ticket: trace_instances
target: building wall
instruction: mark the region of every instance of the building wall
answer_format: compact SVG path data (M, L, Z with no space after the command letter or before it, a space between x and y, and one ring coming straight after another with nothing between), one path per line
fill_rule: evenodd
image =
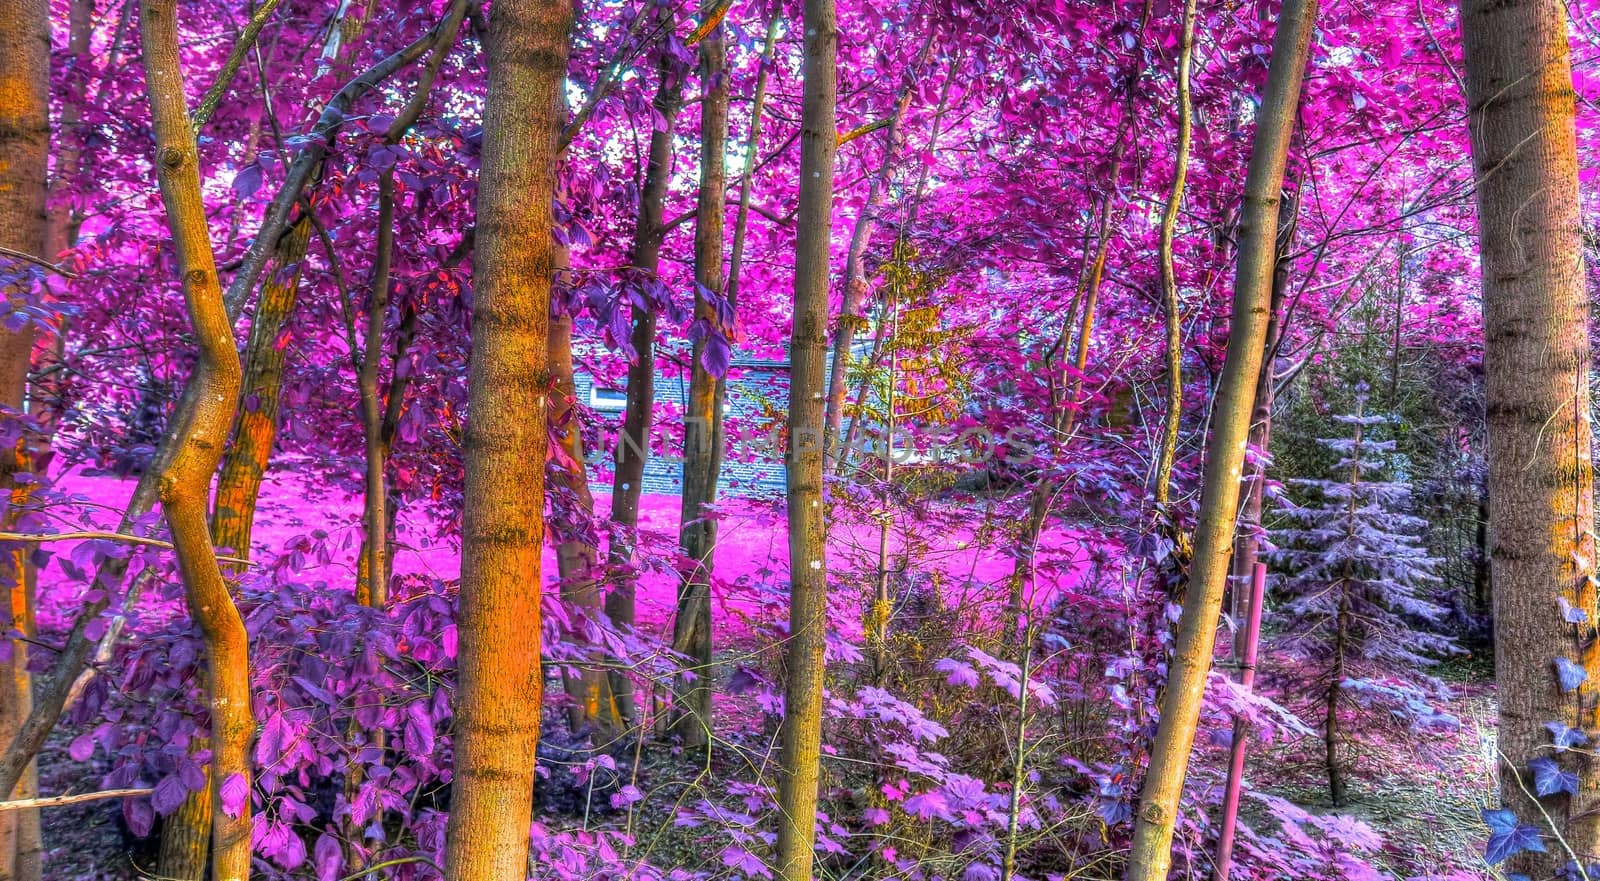
M781 452L772 448L784 423L788 381L787 365L780 362L736 362L730 370L725 414L726 450L719 487L722 494L738 497L764 496L783 491L786 477ZM669 377L658 374L656 378L657 436L664 423L668 447L676 452L682 446L682 426L678 418L687 397L688 377ZM578 403L589 407L615 434L622 420L621 389L596 391L591 377L581 372L574 377ZM653 451L644 471L643 488L647 494L678 495L682 487L682 464L678 458L669 459ZM597 489L611 487L614 449L609 449L590 464L590 481Z

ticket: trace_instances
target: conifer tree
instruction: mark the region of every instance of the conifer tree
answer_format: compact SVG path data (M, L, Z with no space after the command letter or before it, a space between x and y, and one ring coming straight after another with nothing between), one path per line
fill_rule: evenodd
M1392 417L1362 414L1360 406L1356 414L1337 417L1333 421L1350 429L1349 436L1318 440L1336 459L1329 478L1289 480L1310 498L1303 506L1288 502L1284 512L1292 525L1276 531L1278 561L1290 571L1285 585L1290 598L1283 608L1291 643L1321 670L1311 691L1321 704L1325 767L1334 806L1346 803L1347 769L1340 756L1347 733L1341 729L1340 717L1354 709L1353 692L1382 696L1417 695L1410 683L1396 682L1395 673L1425 675L1424 670L1455 649L1453 641L1434 627L1442 622L1448 611L1429 597L1440 579L1435 571L1440 561L1430 556L1420 536L1427 523L1412 514L1412 485L1398 476L1394 441L1374 436Z

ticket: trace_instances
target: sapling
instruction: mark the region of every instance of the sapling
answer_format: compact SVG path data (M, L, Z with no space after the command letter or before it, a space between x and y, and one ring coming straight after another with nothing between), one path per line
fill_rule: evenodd
M1411 484L1396 477L1395 442L1374 437L1376 428L1392 421L1389 416L1363 415L1364 395L1355 414L1334 418L1351 432L1345 437L1318 440L1337 459L1328 479L1296 479L1288 482L1310 498L1303 506L1287 501L1282 512L1293 525L1276 531L1276 562L1288 572L1283 587L1289 598L1280 610L1292 644L1322 670L1311 693L1320 698L1328 791L1335 806L1346 804L1347 772L1341 760L1341 713L1350 710L1358 691L1364 704L1371 697L1404 697L1409 712L1431 722L1439 718L1417 701L1420 691L1413 682L1396 682L1395 675L1427 678L1424 671L1441 657L1457 650L1452 639L1437 630L1448 611L1428 596L1439 580L1436 570L1440 560L1430 556L1419 535L1426 523L1411 514Z

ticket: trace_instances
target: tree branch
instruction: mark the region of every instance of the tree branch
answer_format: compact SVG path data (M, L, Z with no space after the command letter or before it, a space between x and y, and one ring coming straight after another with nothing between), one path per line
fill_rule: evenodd
M32 798L0 802L0 812L62 806L109 799L138 797L150 795L154 789L146 788L109 790L71 795Z

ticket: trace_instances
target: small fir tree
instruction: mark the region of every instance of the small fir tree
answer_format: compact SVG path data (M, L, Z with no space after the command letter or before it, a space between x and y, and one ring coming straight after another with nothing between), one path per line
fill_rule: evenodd
M1380 439L1374 429L1391 421L1389 417L1363 415L1364 394L1355 414L1334 419L1350 429L1350 436L1318 440L1337 459L1329 480L1291 479L1309 500L1302 506L1286 501L1283 512L1292 526L1275 531L1278 563L1288 571L1283 585L1288 598L1281 610L1290 644L1322 671L1309 694L1320 702L1325 764L1331 798L1336 807L1345 804L1347 771L1339 756L1344 738L1340 718L1358 706L1382 703L1428 727L1450 721L1427 705L1425 686L1440 687L1424 670L1458 649L1439 629L1449 611L1430 597L1441 580L1435 571L1440 561L1429 555L1420 537L1427 523L1411 514L1411 484L1398 478L1394 441Z

